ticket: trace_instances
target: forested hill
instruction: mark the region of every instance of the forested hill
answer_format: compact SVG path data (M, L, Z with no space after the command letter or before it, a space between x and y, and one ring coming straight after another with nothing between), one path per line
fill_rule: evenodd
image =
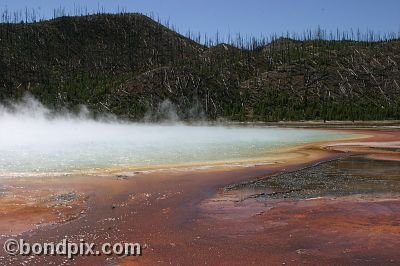
M182 120L203 116L209 119L227 118L232 120L261 121L295 120L361 120L400 119L400 41L396 39L389 41L345 41L314 39L300 41L287 38L279 38L265 44L255 41L242 48L226 44L206 46L183 36L143 15L137 14L127 14L115 15L106 14L78 17L65 17L34 23L0 23L0 100L18 98L28 92L53 109L68 108L73 109L82 104L99 113L114 113L120 117L137 120L149 115L156 119L168 106L174 106Z

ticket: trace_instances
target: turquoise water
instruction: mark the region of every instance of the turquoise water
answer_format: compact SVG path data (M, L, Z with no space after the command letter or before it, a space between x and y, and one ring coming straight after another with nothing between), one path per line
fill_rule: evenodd
M164 164L193 163L239 160L258 158L279 148L322 140L331 140L351 136L347 134L332 131L254 127L193 126L177 125L160 125L112 123L98 122L89 120L63 119L48 120L42 117L28 118L3 117L0 130L0 176L25 175L51 173L67 173L77 171L88 171L113 167L148 166Z

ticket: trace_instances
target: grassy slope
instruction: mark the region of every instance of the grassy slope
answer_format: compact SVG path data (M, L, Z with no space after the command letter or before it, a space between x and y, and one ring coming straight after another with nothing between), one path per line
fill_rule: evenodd
M162 102L168 99L175 105L181 117L190 118L206 115L209 119L224 118L239 120L263 120L268 121L314 119L343 120L400 119L400 82L398 65L400 61L400 41L394 40L389 42L367 43L344 41L306 41L302 42L285 39L279 39L268 45L250 50L240 49L223 44L210 48L206 47L178 34L142 15L136 14L102 15L78 17L64 17L49 21L30 24L0 24L0 99L17 98L28 91L53 108L74 108L81 103L87 105L96 112L111 112L130 119L140 119L150 112L157 118L163 110Z

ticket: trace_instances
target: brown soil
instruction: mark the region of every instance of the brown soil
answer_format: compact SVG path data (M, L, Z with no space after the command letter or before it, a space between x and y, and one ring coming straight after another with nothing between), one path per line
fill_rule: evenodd
M315 163L354 154L390 157L397 160L400 156L390 145L371 148L369 143L395 142L400 140L399 131L351 130L371 137L363 139L306 145L289 151L273 164L250 167L221 167L205 170L194 170L188 171L176 170L126 175L109 174L102 176L69 176L54 178L16 178L4 180L3 186L11 188L25 187L21 190L10 189L9 195L0 199L0 209L5 215L0 220L3 241L14 233L27 242L60 242L66 235L71 242L81 239L99 245L103 243L138 242L145 248L141 257L109 257L105 256L77 257L71 261L59 256L15 257L9 256L0 251L0 261L2 265L23 263L31 265L59 264L96 265L187 265L198 264L221 265L264 264L274 265L307 263L312 264L373 264L400 263L400 256L396 248L400 241L399 223L400 219L400 204L396 195L327 197L312 199L279 199L263 202L253 199L237 202L237 195L224 195L220 189L230 184L252 180L276 173L300 169ZM61 213L62 219L58 219L53 210ZM67 205L63 207L55 206L61 201ZM67 202L61 197L53 195L67 195ZM70 198L68 193L76 193Z

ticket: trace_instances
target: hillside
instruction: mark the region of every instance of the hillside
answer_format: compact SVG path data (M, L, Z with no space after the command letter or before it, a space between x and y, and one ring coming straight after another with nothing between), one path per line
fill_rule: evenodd
M210 119L222 118L245 121L268 121L318 119L325 120L367 120L400 119L400 41L370 42L311 40L299 41L284 38L278 39L266 45L255 45L250 49L242 49L226 44L219 44L213 47L204 46L171 30L143 15L137 14L109 15L111 14L76 17L63 17L47 21L25 24L0 24L0 100L20 98L27 91L53 109L68 108L72 110L83 103L96 113L112 113L127 119L139 120L145 117L159 118L166 106L174 106L182 119L190 119L204 116Z

